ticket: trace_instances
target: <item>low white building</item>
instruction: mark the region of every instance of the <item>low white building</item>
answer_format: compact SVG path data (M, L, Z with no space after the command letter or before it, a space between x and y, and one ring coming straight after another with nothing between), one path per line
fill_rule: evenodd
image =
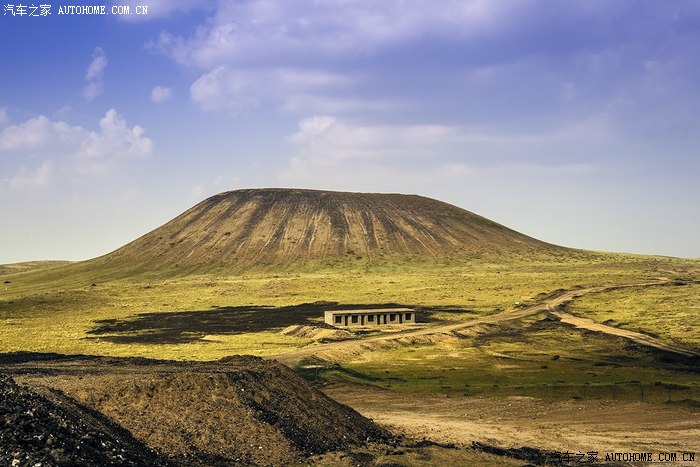
M366 327L390 325L412 324L416 323L416 316L414 309L404 308L388 308L384 309L346 310L324 311L324 320L326 324L338 327L346 327L355 326Z

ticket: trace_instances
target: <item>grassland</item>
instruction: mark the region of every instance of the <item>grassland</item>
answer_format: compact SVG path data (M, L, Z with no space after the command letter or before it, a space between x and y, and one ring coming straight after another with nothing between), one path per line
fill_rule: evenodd
M227 307L284 306L323 301L350 304L397 304L446 308L429 316L432 321L461 321L514 308L516 303L535 303L545 294L559 289L642 282L661 277L700 278L698 261L583 252L579 256L519 258L515 260L445 260L433 263L402 261L368 262L354 258L276 270L264 267L241 275L228 275L220 269L206 274L178 273L159 277L151 271L125 278L81 268L81 264L3 275L0 280L9 282L0 291L0 352L27 351L164 358L184 360L213 360L233 354L273 355L312 344L310 339L279 334L274 319L258 320L257 328L244 332L219 326L213 331L201 328L178 342L159 342L146 339L110 339L115 335L91 333L106 320L135 321L142 313L163 313L164 318L183 312L194 318ZM670 386L672 398L698 399L699 377L672 362L664 362L642 349L626 346L624 341L554 325L540 317L511 324L489 336L450 339L389 350L367 351L362 357L350 356L310 376L328 380L348 380L408 391L458 391L499 395L524 394L545 397L639 397L646 387L646 397L657 388L656 399L667 398ZM668 319L671 308L650 306L668 295L669 306L682 296L690 304L697 300L697 286L640 290L642 306L632 306L623 298L636 296L634 289L591 296L573 304L571 311L632 324L635 329L665 323L661 337L696 345L698 316L691 314L678 319ZM137 337L138 331L119 335ZM304 318L320 321L322 316Z
M501 324L484 335L468 336L441 336L428 344L379 349L348 358L343 364L306 370L310 376L333 382L347 382L377 386L393 390L423 393L437 392L487 396L524 396L548 398L595 398L637 400L660 402L684 400L700 400L700 379L689 362L658 354L631 344L623 339L565 327L541 314L531 319Z
M621 289L584 297L573 303L569 310L574 314L587 317L599 322L627 329L643 332L663 339L667 341L700 349L700 283L661 289L648 288L644 289Z

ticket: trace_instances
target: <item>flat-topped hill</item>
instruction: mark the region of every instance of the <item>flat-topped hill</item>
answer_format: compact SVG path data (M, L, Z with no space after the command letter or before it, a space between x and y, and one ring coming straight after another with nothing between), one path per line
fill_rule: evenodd
M141 269L221 265L239 268L256 265L285 265L299 261L349 257L369 259L400 256L426 258L447 257L457 255L480 256L553 252L566 250L529 237L461 208L436 200L416 195L352 193L294 189L246 189L222 193L208 198L164 225L96 261L123 263Z

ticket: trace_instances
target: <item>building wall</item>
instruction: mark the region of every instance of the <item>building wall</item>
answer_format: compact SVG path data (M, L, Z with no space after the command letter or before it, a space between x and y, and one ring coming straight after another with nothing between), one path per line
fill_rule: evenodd
M352 326L370 327L374 326L389 325L412 324L416 322L414 310L405 309L398 309L394 310L368 310L346 311L326 311L324 314L324 320L326 324L339 327Z

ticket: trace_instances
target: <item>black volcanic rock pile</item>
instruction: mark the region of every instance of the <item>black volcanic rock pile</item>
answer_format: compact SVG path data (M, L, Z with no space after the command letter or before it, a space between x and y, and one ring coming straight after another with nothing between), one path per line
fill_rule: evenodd
M291 465L301 463L310 456L331 451L343 451L371 443L395 442L392 434L347 406L337 403L289 368L277 362L250 356L231 356L216 362L182 362L130 358L21 354L0 355L0 391L0 466L156 466L175 465L191 467ZM17 385L10 376L27 378L28 388Z
M119 427L104 417L67 399L65 404L55 402L26 388L17 385L10 377L0 374L0 466L163 466L170 465L166 459L162 458L131 436L129 432Z

